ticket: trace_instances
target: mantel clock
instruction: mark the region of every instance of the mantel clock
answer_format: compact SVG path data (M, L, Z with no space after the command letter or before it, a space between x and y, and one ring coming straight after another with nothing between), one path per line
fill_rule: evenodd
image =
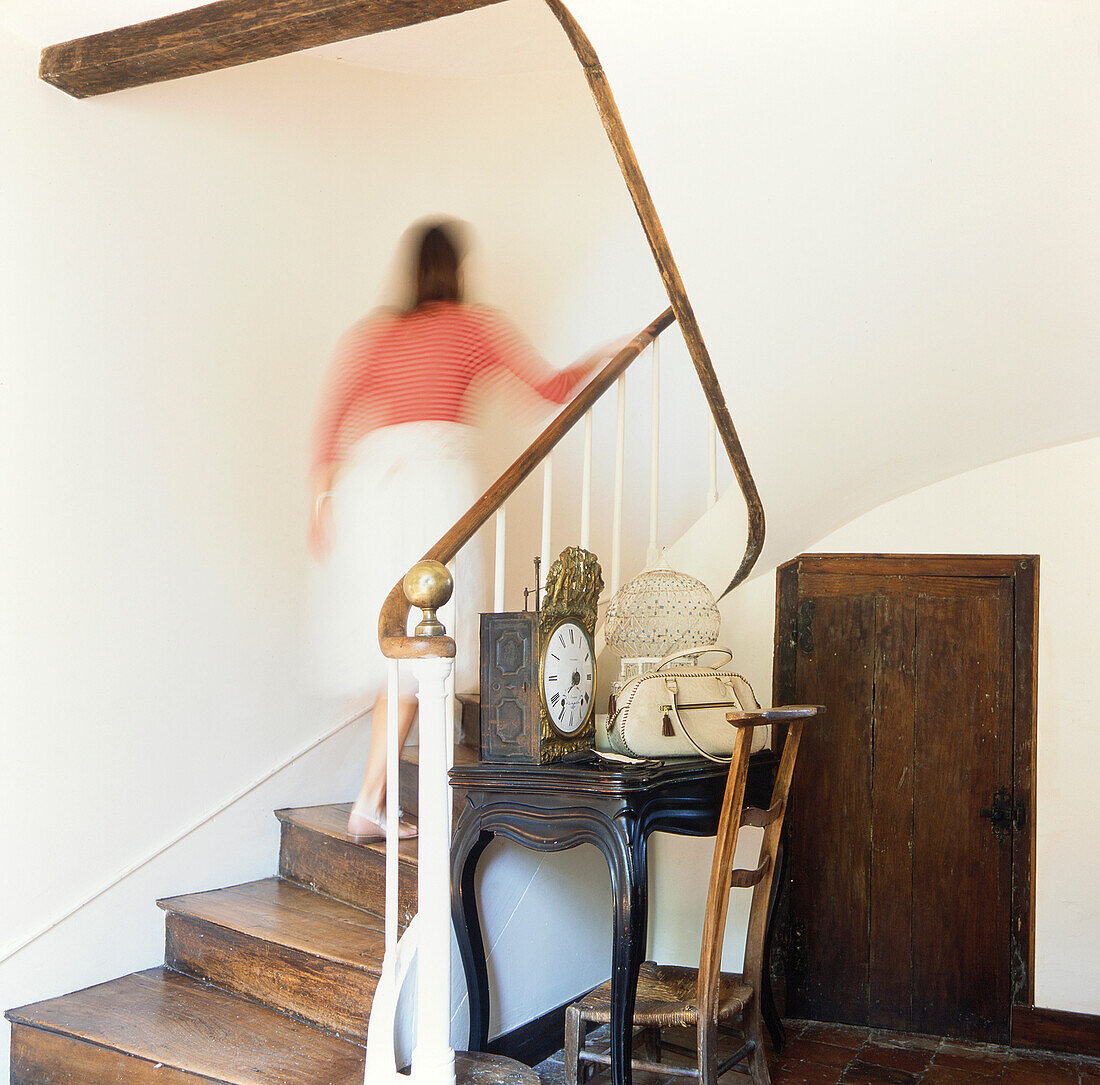
M594 642L597 603L604 584L596 556L581 547L568 547L551 566L540 607L533 611L490 613L481 615L481 760L493 762L544 764L560 761L569 752L593 747L596 672Z

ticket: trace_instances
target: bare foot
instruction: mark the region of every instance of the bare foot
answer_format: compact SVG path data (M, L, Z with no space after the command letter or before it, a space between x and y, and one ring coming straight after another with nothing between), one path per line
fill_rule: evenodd
M356 805L352 809L348 820L347 834L358 843L385 839L385 811L372 810ZM417 827L404 819L403 813L399 811L398 839L407 839L416 837L418 832Z

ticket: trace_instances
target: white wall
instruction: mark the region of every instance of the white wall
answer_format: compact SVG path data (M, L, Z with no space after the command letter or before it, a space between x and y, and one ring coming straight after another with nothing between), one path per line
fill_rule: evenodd
M340 250L349 207L318 200L317 158L345 141L339 121L315 106L342 93L340 75L318 66L303 71L301 82L240 76L86 103L72 101L35 80L36 50L6 33L0 38L4 136L0 173L0 311L4 331L2 457L5 526L0 542L5 743L0 819L10 879L0 897L5 952L268 769L332 721L304 692L296 671L303 557L301 480L307 409L315 383L317 331L340 323L353 298L319 285L318 275ZM3 967L6 1005L36 972L17 957ZM124 956L125 922L110 939Z
M7 875L0 892L3 956L169 842L333 724L333 709L309 698L299 677L305 434L321 356L318 339L328 339L362 300L343 238L363 216L351 195L370 175L368 156L348 139L348 114L330 104L351 97L348 77L322 65L297 66L291 80L278 67L78 104L36 80L37 49L3 31L0 38L3 151L0 161L0 325L4 332L0 474L5 512L0 551L4 756L0 764L0 831ZM153 902L157 895L229 883L272 872L277 839L272 808L289 803L338 800L351 793L364 736L347 732L69 920L0 965L0 1004L18 1005L155 963L162 954L163 924Z
M1035 929L1035 1005L1093 1014L1100 1013L1100 870L1093 834L1100 812L1092 777L1100 755L1100 704L1095 679L1100 640L1093 621L1100 564L1100 437L994 463L937 483L883 505L813 544L811 552L1040 554L1039 657L1036 790L1037 846ZM763 687L762 700L770 692L771 650L774 627L775 581L773 568L746 583L723 602L723 639L735 650L737 660ZM705 575L721 566L712 541L701 532L683 539L675 554L677 565ZM656 909L695 907L680 900L683 877L661 881L655 892ZM698 951L677 931L662 929L665 954L689 958Z

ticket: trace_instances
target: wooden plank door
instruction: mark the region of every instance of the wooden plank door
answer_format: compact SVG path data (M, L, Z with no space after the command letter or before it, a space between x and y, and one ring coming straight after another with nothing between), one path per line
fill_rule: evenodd
M837 567L808 558L779 600L777 645L793 619L794 652L777 661L776 694L782 701L827 705L827 723L806 733L788 812L789 883L788 1012L791 1016L991 1040L1007 1041L1013 989L1012 960L1013 843L1011 831L995 836L990 818L981 816L1001 787L1012 797L1014 774L1015 598L1011 576L922 575L910 558L896 574L875 557L861 569L858 557L847 557Z

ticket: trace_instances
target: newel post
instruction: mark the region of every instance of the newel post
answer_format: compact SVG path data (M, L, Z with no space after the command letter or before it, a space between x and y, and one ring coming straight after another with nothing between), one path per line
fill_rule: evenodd
M538 1074L516 1061L487 1053L454 1052L450 1042L451 996L450 804L448 707L455 646L436 614L452 598L453 580L445 565L429 559L416 564L391 594L380 620L380 642L391 663L389 733L396 733L397 664L409 668L418 686L419 715L418 844L418 911L401 938L397 940L398 758L395 743L387 748L387 955L371 1009L364 1072L364 1085L538 1085ZM395 1044L400 994L415 960L417 976L416 1035L409 1075L400 1072ZM424 611L413 637L405 636L408 608L399 602L402 593L407 604Z
M451 989L449 790L447 772L447 681L454 665L450 656L430 654L407 661L418 684L420 752L419 779L418 910L420 918L420 941L418 953L417 1038L412 1058L412 1074L414 1081L452 1085L455 1080L455 1053L450 1043ZM411 568L403 582L407 601L424 612L415 632L417 637L446 637L446 632L436 612L450 600L454 582L444 564L424 560Z

